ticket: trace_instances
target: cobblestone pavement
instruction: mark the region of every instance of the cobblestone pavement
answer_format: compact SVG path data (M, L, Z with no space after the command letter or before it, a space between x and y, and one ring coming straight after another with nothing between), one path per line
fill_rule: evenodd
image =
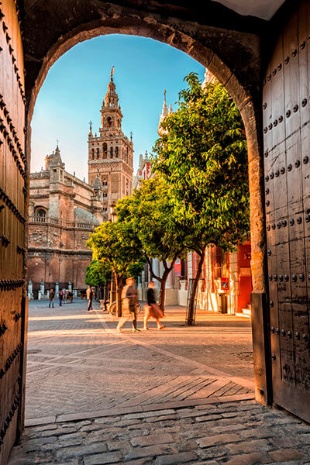
M157 330L155 322L150 321L150 330L132 333L129 321L123 334L116 332L117 319L102 312L96 303L92 312L86 312L86 301L78 301L49 310L47 302L30 302L26 400L26 427L21 442L12 452L9 465L59 464L84 465L118 464L141 465L221 464L244 465L279 463L286 465L310 465L310 425L281 410L268 408L255 403L254 396L251 333L251 320L232 316L197 312L195 325L189 327L184 324L186 317L184 308L166 308L163 330ZM142 314L138 325L142 329Z

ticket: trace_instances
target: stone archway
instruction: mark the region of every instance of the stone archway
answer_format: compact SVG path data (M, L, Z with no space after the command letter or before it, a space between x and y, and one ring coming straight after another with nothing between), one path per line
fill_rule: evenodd
M222 83L235 101L242 115L246 129L249 152L249 171L251 196L252 198L251 207L254 224L252 240L254 249L253 253L255 264L253 271L253 281L254 292L265 292L265 285L263 269L264 235L262 233L262 219L263 203L260 197L261 186L259 179L262 174L261 157L261 118L260 83L261 72L259 56L260 48L259 37L252 33L219 30L202 25L197 33L196 24L188 24L184 19L164 18L155 13L148 13L110 5L105 7L101 6L89 13L88 23L82 15L86 12L82 9L73 16L67 7L59 6L59 14L63 20L57 24L58 30L41 41L40 50L36 50L33 58L28 51L43 33L44 26L34 32L25 44L25 58L28 133L27 144L27 153L30 154L30 125L36 98L49 69L61 55L78 43L100 35L115 33L152 38L172 46L187 54L209 69ZM38 17L33 18L30 11L29 23ZM71 28L67 28L69 23L72 22Z
M46 21L46 16L40 16L40 10L35 17L30 9L25 17L34 28L32 35L26 33L25 50L26 89L27 103L27 133L26 144L28 159L30 155L31 121L36 98L49 69L57 60L62 55L76 44L94 37L114 33L141 36L158 40L183 51L209 69L222 83L235 101L243 118L247 135L249 170L251 222L252 269L253 289L252 302L253 338L255 365L256 397L259 402L269 403L270 399L265 353L269 354L268 345L262 339L263 329L266 324L261 311L265 298L265 234L262 177L263 170L261 132L261 99L260 95L261 85L260 41L257 35L249 32L218 29L193 23L180 18L162 16L157 12L145 12L139 9L130 9L116 5L100 5L86 13L82 8L73 15L71 10L61 4L57 16L58 22L53 24L55 30L51 28L51 33L43 35L44 25L38 30L35 26L34 20ZM40 43L40 47L35 46L36 40Z
M24 282L27 265L27 204L31 132L31 120L37 95L49 69L58 58L77 43L99 35L115 33L134 35L152 38L170 45L186 53L206 67L223 83L239 107L245 123L249 153L249 171L251 202L251 210L253 293L253 337L255 360L256 397L259 402L266 403L270 402L266 361L269 355L264 306L266 293L265 272L265 241L261 128L261 35L264 27L266 35L270 36L270 30L264 22L255 18L244 18L214 2L207 2L208 14L203 14L195 2L137 2L133 0L117 0L106 3L100 0L67 0L56 4L51 0L24 1L6 0L0 4L1 40L0 57L1 111L6 112L5 117L1 123L0 154L5 150L5 157L0 157L1 162L9 159L11 164L8 179L2 179L0 169L0 211L9 212L8 229L13 225L11 232L14 240L10 246L10 234L5 234L1 237L4 252L0 251L0 264L7 255L7 247L11 248L17 265L16 274L10 273L0 279L0 290L5 293L5 302L0 304L0 308L5 310L4 317L9 321L14 335L9 342L5 326L0 327L5 333L0 346L6 365L1 377L11 378L4 386L13 392L7 411L1 412L1 441L5 443L4 451L0 458L5 463L11 447L23 428L24 397L27 320L27 302ZM13 302L9 298L9 292L17 298ZM25 108L26 123L24 124L24 104ZM12 376L11 366L15 368Z

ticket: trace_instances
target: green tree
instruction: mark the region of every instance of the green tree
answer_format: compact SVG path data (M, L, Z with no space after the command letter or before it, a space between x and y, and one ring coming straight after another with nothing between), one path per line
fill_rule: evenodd
M85 283L91 286L98 287L102 286L111 279L111 267L109 263L105 261L104 262L97 260L92 260L90 264L86 269Z
M115 294L117 306L117 313L121 317L121 293L123 285L123 279L132 271L142 270L145 262L145 258L141 244L138 238L132 229L130 224L121 223L117 221L115 222L105 222L98 226L90 236L87 242L87 246L91 248L93 253L93 259L109 265L112 271L112 276L115 289Z
M174 266L175 261L184 254L184 248L185 228L183 218L179 213L178 203L172 192L168 182L160 176L143 181L141 188L134 191L130 197L126 197L118 201L117 210L118 221L130 223L140 241L150 268L151 278L156 278L160 283L159 307L164 310L165 293L166 283L168 277ZM153 265L153 259L157 258L161 262L163 269L162 276L155 272Z
M156 142L154 149L155 156L154 171L164 176L171 185L174 194L182 205L180 214L185 215L191 233L188 234L186 244L188 248L198 253L200 260L189 304L188 319L187 324L193 324L194 300L207 245L215 244L226 250L233 250L239 242L243 242L248 235L249 229L249 199L247 153L244 126L238 109L220 82L209 83L204 89L196 73L190 73L185 79L189 87L180 92L179 106L176 112L166 117L162 123L163 135Z
M92 260L90 264L86 269L85 284L96 287L99 293L99 297L100 299L104 294L104 298L106 298L107 292L107 286L111 279L112 272L110 264L106 261Z

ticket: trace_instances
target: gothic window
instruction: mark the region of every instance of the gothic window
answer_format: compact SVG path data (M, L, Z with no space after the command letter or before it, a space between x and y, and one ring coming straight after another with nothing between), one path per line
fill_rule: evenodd
M96 151L96 158L99 159L99 148L97 148Z
M93 149L92 148L91 159L94 160L95 154L95 150Z
M102 147L103 149L103 159L106 159L107 157L107 143L103 143Z
M37 222L45 222L46 220L46 212L42 207L38 207L35 211L34 220Z
M115 147L115 158L118 158L119 150L119 148L117 147Z
M110 147L110 158L113 158L113 147Z
M112 123L113 121L111 116L108 116L107 119L107 125L108 127L112 127Z

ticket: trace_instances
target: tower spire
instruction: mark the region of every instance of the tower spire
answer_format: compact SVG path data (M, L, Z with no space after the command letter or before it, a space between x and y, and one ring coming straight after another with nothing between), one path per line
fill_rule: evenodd
M164 100L163 105L162 112L159 119L158 129L158 133L160 136L163 132L163 130L161 128L161 124L164 119L168 116L169 112L167 105L166 96L166 90L164 90ZM171 111L170 112L171 114Z
M110 76L110 80L103 104L103 106L111 108L119 108L118 100L118 95L116 91L116 86L113 79L115 67L113 65L111 71Z

